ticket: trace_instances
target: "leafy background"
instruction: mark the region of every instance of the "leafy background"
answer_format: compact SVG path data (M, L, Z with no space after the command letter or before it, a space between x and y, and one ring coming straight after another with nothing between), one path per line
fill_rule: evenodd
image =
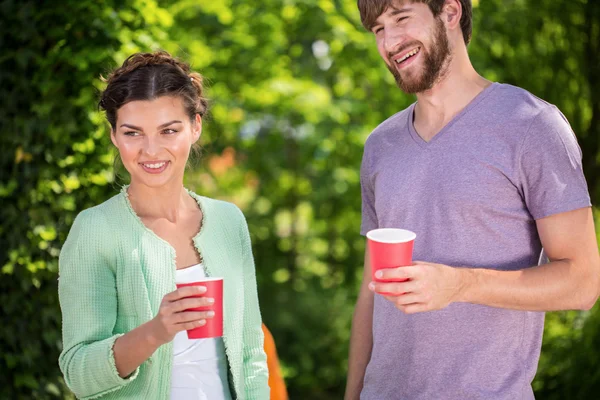
M235 202L245 211L253 240L263 317L275 337L291 399L341 399L347 370L347 352L352 313L361 274L364 241L358 234L360 222L359 168L364 140L377 124L415 100L399 91L379 58L372 36L361 28L355 0L183 0L64 1L4 0L0 2L0 319L0 399L43 399L70 398L56 363L60 349L60 314L57 299L57 256L77 212L115 195L121 182L114 180L112 151L107 126L95 103L102 85L99 78L133 52L164 49L187 60L207 78L212 105L202 136L203 154L198 166L188 172L186 185L201 194ZM584 168L595 205L600 197L600 2L593 0L474 0L474 39L469 49L474 66L487 78L523 87L560 107L573 125L584 154ZM600 313L596 307L589 312L548 313L543 349L534 388L539 399L590 399L600 387L600 364L596 355L600 349Z

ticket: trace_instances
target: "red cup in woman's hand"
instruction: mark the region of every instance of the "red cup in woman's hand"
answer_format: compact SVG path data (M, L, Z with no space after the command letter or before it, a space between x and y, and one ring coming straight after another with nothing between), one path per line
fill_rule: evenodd
M215 299L207 295L207 288L203 285L194 285L196 286L183 287L169 293L164 296L157 314L150 323L153 339L160 345L170 342L178 332L204 326L214 317L215 313L212 309Z
M189 283L177 284L178 288L194 286L203 286L207 289L205 293L189 296L193 298L206 297L214 299L214 304L202 306L186 309L185 311L214 311L214 317L206 320L204 325L187 329L187 334L189 339L211 338L223 336L223 278L207 278L199 281Z

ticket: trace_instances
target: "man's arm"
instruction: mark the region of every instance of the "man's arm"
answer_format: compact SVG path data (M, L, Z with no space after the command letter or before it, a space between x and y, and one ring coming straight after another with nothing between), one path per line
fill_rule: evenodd
M385 297L404 312L411 313L441 309L453 302L466 302L516 310L541 311L567 310L572 309L588 310L595 304L600 292L600 259L591 208L590 207L553 215L536 221L539 235L545 251L551 262L547 264L516 271L502 271L472 268L454 268L443 265L416 261L413 266L390 269L383 272L382 278L410 279L406 282L390 283L370 283L370 289L379 292L398 293L398 295Z
M373 338L372 337L372 330L374 294L369 290L368 285L371 280L371 268L367 248L365 255L363 278L353 317L350 344L348 375L344 400L358 400L363 386L363 381L366 368L371 356Z

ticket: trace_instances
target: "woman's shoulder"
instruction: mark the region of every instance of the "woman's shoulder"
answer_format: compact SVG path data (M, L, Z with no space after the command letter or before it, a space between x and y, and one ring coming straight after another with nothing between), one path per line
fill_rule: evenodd
M237 221L245 221L245 218L240 208L235 204L229 201L221 200L199 195L191 191L188 191L193 198L197 201L200 206L201 210L209 216L208 219L214 217L219 219L224 218L232 219L233 218Z
M80 211L77 215L73 223L69 232L69 237L86 238L103 238L114 237L112 230L116 223L121 227L124 221L123 214L126 210L122 197L122 192L99 204Z
M111 219L120 217L120 213L126 210L122 192L101 203L83 210L76 216L76 222L85 223L106 223Z
M78 260L83 253L88 257L104 257L109 258L113 256L112 251L116 243L116 233L115 229L114 218L120 218L115 214L116 204L119 194L102 203L79 212L75 219L63 244L60 254L60 262L63 266L74 260ZM83 248L88 250L82 252Z

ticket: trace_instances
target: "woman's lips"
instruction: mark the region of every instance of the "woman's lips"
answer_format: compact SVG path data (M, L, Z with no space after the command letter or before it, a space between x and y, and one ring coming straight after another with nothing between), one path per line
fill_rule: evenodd
M155 161L153 162L146 162L140 163L141 166L145 172L153 174L160 174L166 169L170 163L169 161Z

